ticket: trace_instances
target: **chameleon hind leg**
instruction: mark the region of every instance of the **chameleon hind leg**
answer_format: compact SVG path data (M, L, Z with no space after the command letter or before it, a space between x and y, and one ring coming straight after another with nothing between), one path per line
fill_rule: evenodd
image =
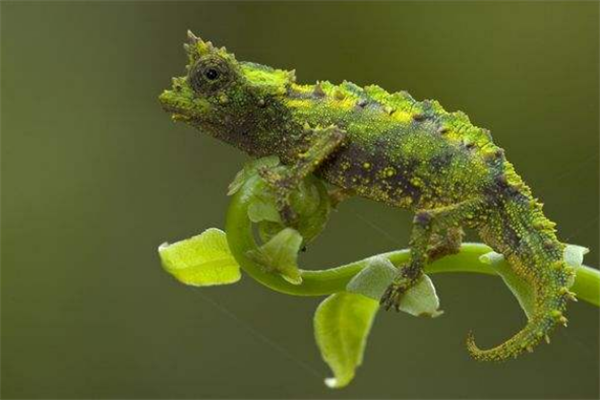
M477 211L480 202L475 200L469 200L458 204L432 209L418 211L414 218L410 241L410 251L411 257L408 263L399 267L397 276L389 286L379 302L388 310L392 308L399 310L400 301L405 292L409 289L421 278L425 265L430 261L458 252L459 247L462 240L462 230L460 225L469 223Z
M276 193L277 207L285 225L290 226L294 226L296 216L290 205L290 195L302 180L319 168L319 166L341 146L345 136L345 132L334 125L329 127L321 129L313 129L309 136L311 141L309 147L305 152L298 154L295 158L296 162L291 167L284 171L275 170L267 167L260 170L259 172L262 177Z

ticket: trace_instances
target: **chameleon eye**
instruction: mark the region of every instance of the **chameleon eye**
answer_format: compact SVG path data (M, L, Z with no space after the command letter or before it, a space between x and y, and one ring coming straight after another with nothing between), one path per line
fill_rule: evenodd
M213 81L219 78L220 74L219 75L219 71L214 68L208 68L204 73L205 76L208 80Z
M214 57L201 60L191 68L188 77L189 82L194 91L198 94L201 95L211 94L228 86L234 75L229 65L222 59Z

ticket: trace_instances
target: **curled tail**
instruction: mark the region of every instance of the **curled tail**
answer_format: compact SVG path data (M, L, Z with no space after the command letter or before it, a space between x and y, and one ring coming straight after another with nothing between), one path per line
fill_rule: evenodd
M475 359L485 361L498 361L517 356L526 351L530 351L544 339L549 343L549 334L559 324L566 326L567 320L563 314L568 300L574 299L574 294L568 290L573 281L574 271L564 260L563 252L566 245L559 242L554 233L554 224L543 215L540 203L532 199L529 192L513 191L503 195L479 232L483 240L504 255L512 270L523 280L531 286L534 296L534 307L524 328L505 342L493 348L482 350L475 344L474 335L469 333L467 339L467 349Z
M512 357L516 357L525 351L532 352L534 347L544 339L549 343L549 334L558 324L567 325L567 319L563 314L566 307L567 300L572 298L573 294L564 286L559 287L550 284L549 287L537 291L536 295L543 298L542 302L536 304L536 310L522 330L503 343L490 349L482 350L475 343L474 335L471 331L467 337L467 348L472 357L481 361L501 361ZM565 268L568 268L565 263Z

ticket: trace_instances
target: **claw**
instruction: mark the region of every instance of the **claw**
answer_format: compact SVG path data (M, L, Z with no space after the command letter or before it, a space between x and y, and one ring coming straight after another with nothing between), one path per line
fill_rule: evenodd
M403 291L400 287L392 283L388 287L383 295L380 300L380 305L382 305L387 312L393 307L395 311L399 312L400 310L399 306Z
M421 274L421 272L414 274L414 271L421 271L418 269L414 269L408 264L398 269L402 271L386 289L380 300L380 304L384 307L386 311L393 307L397 312L401 311L399 306L404 295L418 280Z

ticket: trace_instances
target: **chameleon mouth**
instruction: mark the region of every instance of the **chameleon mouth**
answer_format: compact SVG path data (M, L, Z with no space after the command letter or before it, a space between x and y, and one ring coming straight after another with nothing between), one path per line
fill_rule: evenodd
M177 107L176 103L172 101L174 97L174 91L170 90L164 90L162 94L159 97L159 101L163 109L167 112L172 113L176 113L180 111L180 107Z
M190 87L181 82L183 78L174 78L173 89L164 90L159 97L159 101L165 111L171 114L174 120L187 122L193 120L201 121L205 120L210 113L211 107L209 103L206 99L196 97Z
M188 115L191 108L187 101L179 96L178 92L174 90L164 90L162 94L159 97L159 101L164 111L170 114L173 120L178 121L188 121L192 119L192 115Z

